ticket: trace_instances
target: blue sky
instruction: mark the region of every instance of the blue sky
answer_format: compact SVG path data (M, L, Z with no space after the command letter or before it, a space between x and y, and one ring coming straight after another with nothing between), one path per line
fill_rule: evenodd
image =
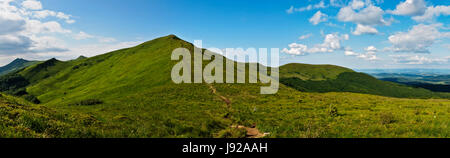
M0 0L0 26L11 29L0 29L0 65L5 64L18 57L29 59L43 60L55 57L65 60L75 58L80 55L91 56L107 52L116 49L133 46L145 41L170 34L174 34L187 41L202 40L204 47L231 48L278 48L282 49L280 64L295 62L317 64L333 64L357 69L366 68L448 68L450 64L450 1L432 0L403 0L399 1L383 0L262 0L230 0L226 1L210 0L206 1L194 0L94 0Z

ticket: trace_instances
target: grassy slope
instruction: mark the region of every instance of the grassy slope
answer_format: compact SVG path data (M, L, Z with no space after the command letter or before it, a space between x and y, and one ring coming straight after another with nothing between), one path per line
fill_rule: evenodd
M91 115L73 112L69 113L64 113L48 107L33 104L22 99L4 94L0 94L0 138L45 138L58 137L62 138L69 137L94 137L100 135L97 127L101 126L101 122Z
M99 123L86 129L91 137L240 137L245 135L235 129L229 129L233 125L256 126L260 131L272 133L268 137L450 137L448 129L449 121L450 104L448 100L437 100L399 99L351 93L308 93L300 92L282 85L278 94L274 95L259 95L260 84L214 84L213 87L217 89L217 96L212 93L209 84L173 84L170 79L170 73L175 62L170 60L170 55L172 50L179 47L186 47L192 50L192 45L180 40L174 36L168 36L148 42L133 48L125 49L94 57L66 62L55 62L54 66L44 68L30 67L20 73L33 81L27 92L36 96L47 106L56 110L61 113L82 114L96 119ZM87 99L101 99L104 103L99 105L85 106L74 106L72 104ZM335 78L337 74L329 71L323 71L324 75L311 74L301 75L319 80L326 78ZM228 98L232 103L229 107L218 95ZM330 108L338 109L338 113L329 114ZM352 71L343 68L343 72ZM90 136L84 133L79 136ZM39 75L30 75L32 72Z
M354 72L354 71L350 69L332 65L313 65L296 63L292 63L292 64L283 65L280 69L280 78L298 78L302 80L323 81L323 80L336 79L341 73L348 72Z
M438 93L420 88L414 88L396 83L379 80L369 75L352 71L348 69L336 66L329 66L297 64L289 64L280 67L281 76L280 74L280 82L300 91L309 92L349 92L370 94L393 97L408 98L450 98L450 94L446 93ZM288 72L288 75L284 74Z

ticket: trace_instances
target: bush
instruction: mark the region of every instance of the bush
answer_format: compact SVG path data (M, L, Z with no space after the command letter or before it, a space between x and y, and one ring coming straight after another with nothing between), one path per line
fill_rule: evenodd
M48 120L42 117L36 116L23 115L22 117L21 115L20 121L24 126L38 133L42 133L43 132L47 129L48 125Z
M102 101L98 99L85 99L87 100L83 100L79 102L71 104L69 105L84 106L89 106L103 104L103 101Z
M336 106L332 105L330 105L328 112L331 117L335 117L339 116L338 108Z
M384 113L380 115L380 119L381 123L385 125L387 124L391 124L396 122L398 120L396 120L394 115L391 113Z
M35 104L40 104L41 103L39 99L38 101L38 98L32 95L27 95L29 94L25 95L24 94L24 99Z
M221 138L245 138L247 133L247 131L245 129L241 128L231 128L223 130L222 130L217 133L216 137Z

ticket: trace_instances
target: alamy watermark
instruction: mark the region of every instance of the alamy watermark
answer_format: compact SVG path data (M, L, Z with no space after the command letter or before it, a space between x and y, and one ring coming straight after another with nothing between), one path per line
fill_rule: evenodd
M269 53L267 48L249 48L245 50L241 48L228 48L224 50L214 48L202 49L202 40L196 40L194 43L194 51L193 55L187 48L178 48L173 50L171 58L172 60L179 61L172 69L171 75L173 82L177 84L186 83L216 83L239 84L248 83L252 84L261 83L269 85L267 86L262 86L260 92L262 94L274 94L278 92L279 86L279 48L271 48ZM204 61L211 61L206 65L204 65ZM224 75L224 66L227 72ZM248 81L247 78L247 72L248 74Z

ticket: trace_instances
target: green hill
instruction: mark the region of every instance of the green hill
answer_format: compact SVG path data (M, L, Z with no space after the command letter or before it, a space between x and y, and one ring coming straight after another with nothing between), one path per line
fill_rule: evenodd
M352 70L347 68L331 65L313 65L305 64L293 63L291 64L287 64L280 67L280 78L298 78L302 80L320 81L325 80L336 79L341 73L348 72L355 72Z
M23 59L20 58L16 59L10 63L2 67L0 67L0 76L3 75L7 74L11 72L17 71L19 70L35 64L39 62L37 61L30 61Z
M9 78L0 78L0 83L9 91L16 91L22 89L19 94L36 98L41 102L41 106L52 110L56 113L65 114L70 116L57 115L59 119L67 121L74 126L70 131L52 135L48 137L214 137L255 137L262 133L268 133L267 137L449 137L448 122L450 102L446 100L401 99L351 93L316 93L302 92L281 84L279 92L273 95L260 95L261 84L174 84L171 79L171 69L177 62L170 59L173 50L182 47L193 51L193 45L172 35L146 42L137 46L89 58L67 61L59 61L54 59L34 65L16 73L9 74ZM298 68L294 65L292 69L280 70L282 77L296 77L304 79L310 79L315 82L326 82L340 79L343 74L354 72L351 70L334 66L319 66L303 65L304 68ZM78 127L87 120L96 120L87 127ZM258 129L259 133L253 136L247 129ZM51 130L50 126L44 126L40 131ZM41 121L48 123L53 119ZM311 69L299 71L307 67ZM363 89L375 88L370 86Z
M281 76L279 81L283 84L303 92L319 92L323 93L328 92L348 92L370 94L393 97L406 98L450 98L450 94L446 93L437 93L425 89L412 87L391 82L383 81L377 79L369 75L362 73L358 73L348 69L336 66L320 65L290 64L280 67ZM287 71L288 75L285 74Z

